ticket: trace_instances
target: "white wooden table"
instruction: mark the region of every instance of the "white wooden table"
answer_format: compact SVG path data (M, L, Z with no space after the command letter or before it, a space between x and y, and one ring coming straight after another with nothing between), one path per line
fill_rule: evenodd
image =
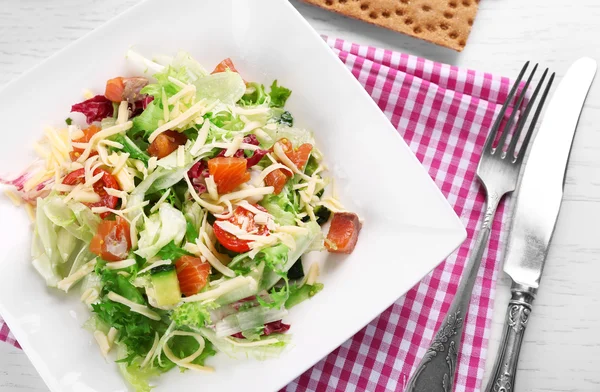
M600 391L600 89L598 80L591 90L576 136L567 177L562 210L548 259L543 281L528 328L521 357L516 391ZM600 60L600 0L483 0L466 49L460 54L360 22L342 17L292 0L294 4L319 33L414 54L443 62L514 76L525 60L539 61L546 66L551 66L561 77L571 62L584 55ZM137 0L0 0L0 86L139 1ZM48 391L23 352L0 342L0 391ZM489 355L494 356L509 294L507 278L503 277L499 283Z

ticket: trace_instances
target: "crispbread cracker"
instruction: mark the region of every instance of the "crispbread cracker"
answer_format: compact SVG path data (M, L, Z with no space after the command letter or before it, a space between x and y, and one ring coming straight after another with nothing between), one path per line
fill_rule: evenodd
M304 0L305 2L380 26L416 37L458 51L462 51L467 41L478 7L478 0Z

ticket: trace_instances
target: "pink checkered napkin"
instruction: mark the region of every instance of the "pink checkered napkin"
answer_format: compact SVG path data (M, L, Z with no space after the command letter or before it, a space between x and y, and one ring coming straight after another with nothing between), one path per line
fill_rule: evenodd
M411 373L424 355L436 329L443 318L453 298L484 212L484 195L475 175L479 157L488 132L511 86L510 79L450 66L403 54L327 38L327 42L356 78L361 82L425 167L461 219L467 230L468 238L459 249L403 297L344 344L286 387L284 391L403 391ZM467 318L462 346L458 357L459 363L455 391L479 391L483 375L492 313L492 300L500 262L500 252L504 230L505 207L501 205L492 228L489 246L482 263Z
M510 88L509 79L441 64L399 53L348 43L330 38L326 41L371 95L412 149L461 218L469 236L460 249L375 320L336 350L287 386L284 391L403 391L409 376L424 354L456 291L463 268L477 232L484 207L483 193L475 178L477 163L488 131ZM498 274L505 208L501 205L491 233L489 246L474 291L459 359L456 391L479 391L482 378L490 326L495 282ZM19 346L0 317L0 340Z

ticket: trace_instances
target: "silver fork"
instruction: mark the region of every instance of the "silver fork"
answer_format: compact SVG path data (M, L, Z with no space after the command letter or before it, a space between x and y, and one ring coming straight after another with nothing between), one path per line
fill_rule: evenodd
M449 392L453 391L457 357L462 337L465 317L471 298L473 289L481 262L490 234L492 222L499 203L504 196L515 190L526 149L531 140L534 129L554 78L554 74L551 75L518 152L515 151L528 117L547 76L549 69L545 70L517 124L506 150L504 148L514 123L517 110L521 106L537 68L536 64L522 89L516 98L514 108L506 124L502 127L503 119L507 108L515 96L522 79L529 65L528 61L523 67L508 96L487 138L477 169L477 176L486 192L486 201L487 207L478 237L465 269L465 275L461 280L454 299L431 344L407 385L406 392ZM494 143L500 131L498 143Z

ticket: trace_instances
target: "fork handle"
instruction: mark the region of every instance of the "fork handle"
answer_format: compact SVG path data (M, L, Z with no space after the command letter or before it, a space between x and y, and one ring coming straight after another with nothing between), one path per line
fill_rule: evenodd
M407 385L405 392L449 392L453 391L457 357L463 332L465 316L469 306L473 289L481 262L490 234L493 218L502 195L492 194L487 197L487 210L472 253L465 268L466 275L462 278L453 301L432 342Z
M531 311L534 298L531 292L523 291L519 286L513 285L512 290L512 298L509 304L505 321L503 334L495 364L485 392L513 392L514 388L517 369L518 360L523 339Z

